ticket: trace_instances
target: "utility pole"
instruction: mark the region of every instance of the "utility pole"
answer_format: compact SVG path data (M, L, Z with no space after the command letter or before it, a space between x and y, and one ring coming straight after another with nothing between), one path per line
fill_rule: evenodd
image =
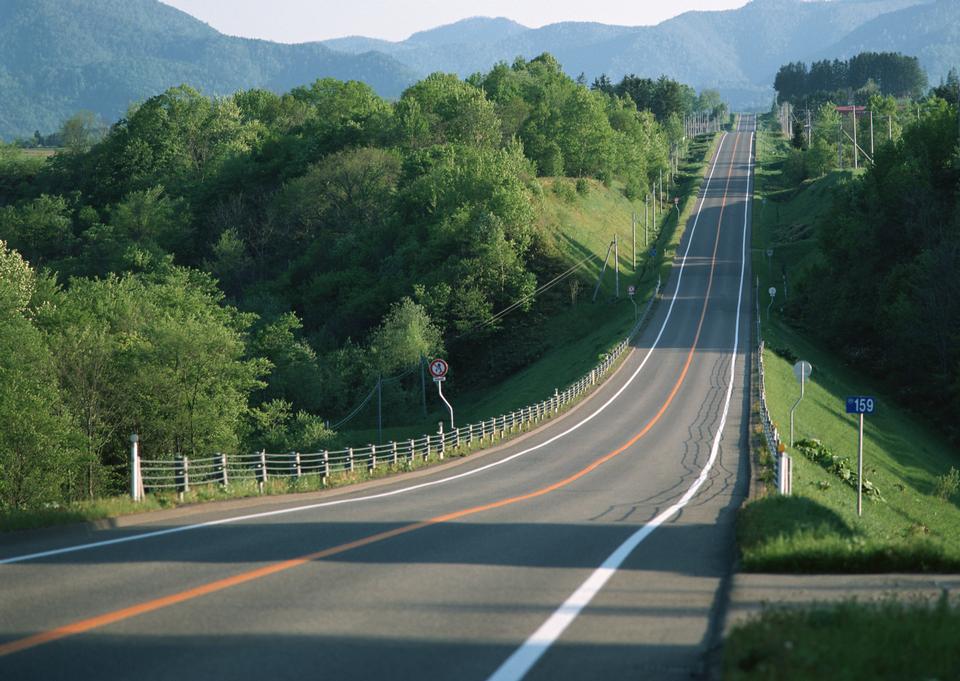
M656 183L654 182L651 188L651 212L652 222L655 229L657 222L657 215L656 192Z
M636 273L636 228L637 218L635 210L632 214L632 249L633 247L632 264L634 273Z
M806 111L807 115L807 146L809 150L812 144L812 130L811 113L809 107Z
M382 374L378 375L377 392L377 396L378 406L377 411L378 433L378 444L382 444Z
M649 222L648 216L648 212L649 194L646 194L644 202L644 246L646 250L647 244L647 238Z
M839 169L843 170L842 143L842 114L838 126L837 142L838 156L838 165Z
M619 243L618 234L615 232L614 246L615 262L614 266L615 276L615 297L619 299L620 291L619 261Z
M854 103L853 110L853 135L854 157L854 168L858 170L859 166L858 156L859 150L857 132L857 108Z
M607 267L610 253L615 243L611 242L608 247L601 270L598 276L598 280L592 297L592 302L596 302L596 299L601 287L603 276Z
M888 141L892 141L892 115L888 113Z
M870 112L870 139L871 159L875 158L874 143L874 130L873 111L871 107Z
M662 166L659 170L659 186L658 199L660 202L660 209L662 214L663 208L662 202L663 196L663 177Z

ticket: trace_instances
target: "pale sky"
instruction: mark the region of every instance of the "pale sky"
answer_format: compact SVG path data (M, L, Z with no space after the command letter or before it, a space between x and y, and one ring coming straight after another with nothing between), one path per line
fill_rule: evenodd
M395 41L403 40L415 32L475 16L506 17L532 28L562 21L588 21L629 26L652 25L689 10L717 10L737 8L746 4L746 0L414 0L162 0L167 4L178 8L206 22L222 33L289 43L307 42L351 35L361 35Z

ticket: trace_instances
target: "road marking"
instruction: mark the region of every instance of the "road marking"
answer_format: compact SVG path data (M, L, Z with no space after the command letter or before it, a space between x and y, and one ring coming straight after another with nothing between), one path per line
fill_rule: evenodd
M726 133L722 138L700 199L700 205L697 211L684 254L680 264L676 287L663 323L655 339L641 363L620 389L592 413L566 430L537 445L527 448L505 458L459 474L386 492L243 515L140 533L132 535L43 551L0 559L0 565L17 563L143 540L239 522L392 497L423 489L448 483L481 473L548 446L582 427L604 411L633 383L658 345L670 319L680 288L690 246L696 231L702 209L726 138Z
M630 554L658 527L678 513L696 494L705 481L716 460L723 431L726 424L733 388L740 333L740 322L746 259L746 240L750 201L753 133L750 133L747 185L747 200L745 204L741 254L742 260L729 380L722 414L712 445L707 463L691 486L680 499L626 539L510 657L489 677L488 681L518 681L522 679L601 590ZM713 260L716 261L716 243Z
M438 524L545 495L568 485L620 454L645 435L662 416L676 395L686 376L696 349L708 306L719 241L719 225L708 284L696 334L682 371L663 406L641 431L624 444L565 479L529 493L458 511L372 535L350 542L204 584L196 587L75 622L0 645L0 657L29 649L213 593L300 566L306 563L334 556L358 548ZM698 210L681 266L681 273L691 246L700 211ZM712 180L724 136L710 175ZM679 276L670 310L679 292ZM727 184L728 189L733 166L731 161ZM666 320L656 339L660 340L666 324ZM720 222L727 192L725 192L721 207ZM631 377L631 382L640 371L642 364ZM615 398L615 394L601 409L607 407ZM704 193L704 198L709 188L709 178ZM643 362L651 356L649 351ZM625 386L618 391L617 396L624 390ZM599 408L590 418L600 412Z

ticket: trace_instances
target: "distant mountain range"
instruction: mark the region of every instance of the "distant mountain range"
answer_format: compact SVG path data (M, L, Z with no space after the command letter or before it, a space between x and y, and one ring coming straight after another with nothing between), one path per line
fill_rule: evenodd
M567 22L531 29L507 19L474 18L415 34L399 43L356 36L296 46L225 36L204 23L157 0L1 0L0 5L0 136L7 138L55 130L66 117L80 109L94 110L109 122L118 119L130 104L184 82L210 94L228 94L242 88L263 87L281 92L324 76L365 81L385 97L396 97L411 83L438 69L466 76L501 62L551 52L573 77L583 72L590 80L603 73L616 80L628 73L654 77L664 74L698 88L717 87L735 109L767 108L773 98L772 81L779 66L790 61L848 57L865 50L901 52L918 56L935 85L952 66L960 66L960 0L754 0L741 9L717 12L688 12L650 28Z
M130 105L185 82L208 94L229 94L255 86L283 92L323 76L366 81L384 96L396 97L420 75L389 56L374 52L356 55L335 51L320 43L289 45L226 36L191 16L155 0L0 0L0 137L7 139L56 130L66 117L82 109L94 111L110 123L122 116Z

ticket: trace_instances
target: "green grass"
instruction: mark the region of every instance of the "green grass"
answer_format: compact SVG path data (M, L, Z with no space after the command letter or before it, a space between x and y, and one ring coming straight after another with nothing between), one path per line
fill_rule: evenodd
M783 439L789 443L789 411L799 397L799 385L791 369L797 357L811 362L814 370L803 401L796 412L795 439L816 438L856 469L857 421L843 412L846 395L868 394L879 397L878 414L866 418L864 458L865 478L876 484L885 501L864 500L863 517L856 514L856 489L788 445L794 464L792 498L766 497L748 503L740 512L737 532L745 571L809 572L951 571L960 569L960 494L945 498L936 494L937 480L960 462L957 450L920 418L906 412L885 395L884 388L839 361L829 348L820 345L787 326L779 317L775 299L771 320L767 320L768 286L777 286L782 297L782 271L792 272L818 254L810 236L785 240L784 235L805 233L793 226L822 210L829 188L844 179L838 173L785 194L778 177L775 157L766 157L770 165L758 169L753 240L753 269L758 274L764 337L768 346L764 354L768 405ZM770 269L764 249L773 245L775 255ZM771 217L780 203L780 221Z
M767 609L758 618L734 628L725 644L723 656L723 678L727 681L804 681L809 679L895 681L910 679L943 681L960 678L960 647L957 633L960 628L960 609L942 596L936 603L902 603L892 600L875 603L846 602L800 609Z

